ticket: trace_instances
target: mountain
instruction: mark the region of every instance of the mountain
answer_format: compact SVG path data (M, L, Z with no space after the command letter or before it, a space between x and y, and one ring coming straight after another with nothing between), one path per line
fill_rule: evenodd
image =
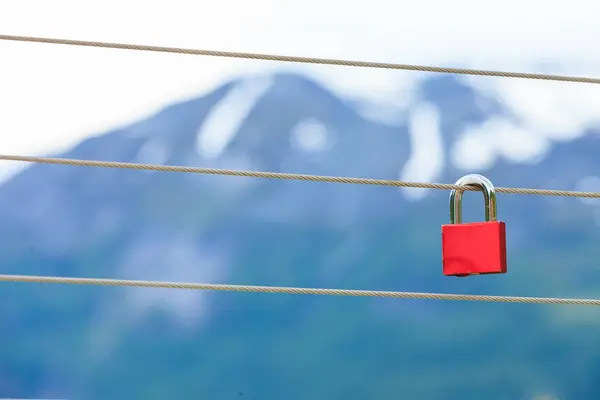
M426 399L532 398L543 394L564 398L596 398L600 368L598 311L584 307L320 297L245 293L203 293L187 291L4 283L0 323L4 345L0 349L0 395L16 397L79 398L208 399L355 399L400 397ZM451 279L441 275L440 226L448 221L448 193L441 191L410 191L382 187L45 165L33 165L0 187L0 263L3 273L274 285L539 296L598 297L599 202L567 198L498 195L499 217L508 224L509 274ZM169 106L145 120L87 139L60 157L330 175L451 182L470 171L484 174L499 186L596 190L600 147L598 132L592 129L569 141L546 143L545 152L521 161L491 154L490 145L462 153L467 130L501 121L507 126L519 121L503 103L453 76L433 77L421 83L413 106L400 111L405 121L393 125L365 117L353 99L343 98L303 75L283 73L260 77L244 77L227 82L206 95ZM482 219L482 198L468 193L464 202L466 220ZM461 163L486 156L493 160L471 170Z

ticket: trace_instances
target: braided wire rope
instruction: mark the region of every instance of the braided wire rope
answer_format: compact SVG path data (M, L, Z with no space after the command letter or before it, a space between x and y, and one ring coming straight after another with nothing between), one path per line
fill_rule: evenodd
M471 69L392 63L350 60L307 57L267 54L185 48L108 42L25 36L0 34L0 40L9 41L90 47L136 51L142 51L218 57L284 62L356 67L413 71L439 73L527 79L581 83L600 84L600 78L543 74L533 73L511 72Z
M0 275L0 282L50 283L55 284L88 285L177 289L190 290L213 291L246 292L317 295L390 298L403 299L422 299L514 303L569 305L577 305L600 306L600 299L549 298L508 296L478 295L433 293L363 290L290 287L241 285L194 283L159 281L112 279L84 278L14 275Z
M548 304L579 305L600 305L600 299L578 299L477 295L336 289L212 284L112 279L76 278L42 276L0 275L0 281L7 282L49 283L62 284L116 286L202 290L324 295L381 297L413 299L427 299ZM319 58L195 49L145 45L10 35L0 35L0 40L129 50L273 61L415 71L483 76L600 84L600 78L509 72L390 63ZM478 191L478 188L446 184L360 178L323 176L282 173L220 169L119 162L24 156L0 155L0 160L81 166L194 173L277 179L285 179L322 182L422 188L430 189ZM496 191L500 193L595 198L600 198L600 193L592 192L539 189L497 187Z
M364 290L263 286L193 283L158 281L62 277L13 275L0 275L0 282L17 282L112 286L199 290L214 291L249 292L343 296L380 297L410 299L426 299L516 303L571 305L585 305L600 306L600 299L582 299L502 296L455 294ZM262 172L227 170L204 168L85 160L23 156L0 155L0 160L19 161L65 165L177 172L184 172L251 177L328 182L427 188L439 189L480 190L476 188L445 184L439 184L385 180L304 175ZM517 194L557 195L561 196L600 198L600 193L588 192L576 192L534 189L508 188L497 188L498 192Z
M111 168L187 173L260 178L296 180L306 181L336 183L420 188L429 189L476 191L481 191L475 187L450 184L419 182L412 182L397 180L389 180L362 178L298 174L239 170L193 167L122 162L86 160L62 158L8 155L0 155L0 160L76 166ZM593 192L558 190L521 188L498 187L494 189L499 193L533 195L590 198L600 198L600 192Z

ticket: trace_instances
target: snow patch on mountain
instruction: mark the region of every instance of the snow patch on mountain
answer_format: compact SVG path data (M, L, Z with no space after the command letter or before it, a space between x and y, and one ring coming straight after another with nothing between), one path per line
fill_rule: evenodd
M412 106L409 122L409 128L411 143L411 154L409 159L400 172L400 179L407 181L415 181L430 182L436 179L442 171L445 163L445 153L443 140L439 121L440 117L438 108L431 104L426 102ZM425 189L415 188L402 188L407 198L414 200L418 200L425 196Z
M233 138L244 122L258 100L267 92L274 82L274 77L269 75L262 75L243 79L237 83L221 101L216 105L202 125L198 129L196 145L197 152L202 156L208 158L217 158L222 152Z
M304 151L309 152L320 152L329 150L333 146L335 139L329 128L319 121L313 119L301 120L292 130L291 135L292 144Z
M575 139L585 134L586 130L600 125L600 92L596 86L575 83L551 82L515 79L489 80L473 77L463 80L478 91L494 97L504 104L519 125L530 132L542 135L553 141L567 141Z
M500 156L510 161L519 163L536 162L549 150L551 141L534 131L530 131L505 117L493 117L480 124L466 128L461 136L451 149L451 162L457 168L465 170L489 169Z
M144 143L140 148L133 162L155 164L165 164L170 156L170 151L168 145L163 141L155 139L151 139Z

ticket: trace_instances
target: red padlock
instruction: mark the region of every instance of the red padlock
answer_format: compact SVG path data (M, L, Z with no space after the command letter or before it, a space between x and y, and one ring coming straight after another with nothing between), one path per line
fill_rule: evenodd
M444 275L463 277L473 275L507 273L506 250L506 236L505 223L497 220L497 209L496 196L493 184L484 176L474 174L461 177L455 185L466 186L475 186L481 189L484 195L485 203L485 218L486 222L462 223L462 202L463 190L452 190L450 194L450 224L442 226L442 251L443 271Z

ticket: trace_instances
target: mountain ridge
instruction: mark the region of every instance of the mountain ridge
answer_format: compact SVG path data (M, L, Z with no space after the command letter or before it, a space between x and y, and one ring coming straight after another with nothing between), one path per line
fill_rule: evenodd
M598 330L589 314L572 312L567 319L558 309L492 305L232 293L5 284L7 307L0 315L5 340L12 345L0 349L0 394L25 397L144 398L232 398L244 393L253 398L359 398L398 395L428 399L501 398L525 396L536 388L581 399L594 393L600 353L594 348ZM0 187L0 260L4 273L315 287L579 297L597 293L595 260L600 256L597 202L563 198L499 195L498 210L508 229L509 273L503 276L451 279L441 276L440 227L448 218L447 192L431 190L423 197L397 188L46 165L33 165ZM514 121L516 117L496 99L485 96L453 77L432 78L419 87L414 106L425 111L408 110L407 123L395 125L365 119L350 100L342 99L322 85L298 74L275 74L238 92L238 109L221 108L219 119L205 126L222 101L236 102L230 97L243 78L227 82L203 96L169 106L149 118L83 141L60 157L391 179L398 179L407 171L447 183L469 172L482 173L499 186L575 189L594 186L600 142L594 129L565 142L550 142L544 155L524 163L500 155L476 171L452 163L454 149L472 127L496 118ZM437 145L419 142L420 134L442 143L443 165L419 164ZM464 197L465 220L482 218L481 198L475 194ZM201 139L227 129L227 140L210 144ZM563 368L577 356L572 372Z

